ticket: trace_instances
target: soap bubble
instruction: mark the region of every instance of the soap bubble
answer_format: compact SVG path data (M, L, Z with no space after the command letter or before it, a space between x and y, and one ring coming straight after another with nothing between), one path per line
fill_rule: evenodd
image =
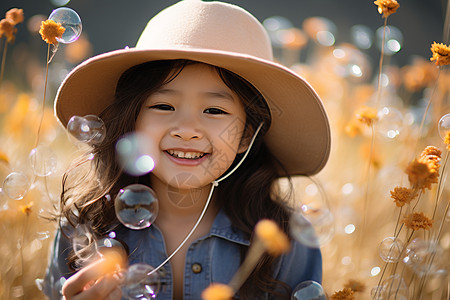
M403 117L402 113L398 110L394 108L390 107L383 107L378 113L378 120L376 124L376 129L379 133L385 137L392 139L398 136L401 132L403 128Z
M334 234L334 219L332 213L327 209L316 209L303 204L302 208L302 212L293 212L290 218L290 230L293 237L301 243L309 247L318 248L329 241Z
M77 116L73 116L67 124L67 130L69 134L69 139L76 143L86 143L90 145L97 145L101 143L104 139L106 134L106 129L104 123L98 116L92 115L87 115L83 117Z
M445 139L446 134L450 131L450 113L441 117L441 118L439 121L438 129L440 137L443 139Z
M21 200L25 196L28 191L29 187L30 189L30 184L28 179L27 176L22 173L18 172L11 172L5 179L3 183L3 190L9 198L16 200Z
M406 251L406 255L403 260L404 263L413 269L413 270L417 275L422 276L426 274L433 275L438 275L446 273L445 266L445 259L444 250L440 246L440 245L432 241L426 241L419 238L416 238L407 246Z
M115 199L115 208L116 216L123 225L131 229L143 229L149 227L153 223L157 216L159 207L157 198L153 190L146 186L141 184L132 184L120 190Z
M117 141L116 145L116 149L117 157L118 161L123 168L125 172L133 176L141 176L148 173L152 171L155 165L155 163L152 158L152 157L148 155L150 152L150 145L147 139L141 135L135 133L131 133L122 137Z
M65 44L75 42L81 34L82 30L82 25L81 20L78 14L72 9L66 7L62 7L54 10L50 15L48 19L61 24L65 29L65 30L61 38L56 38L58 42L65 43Z
M122 284L122 295L127 299L133 300L136 299L142 300L147 299L152 299L156 298L160 288L160 280L158 272L151 273L154 269L152 266L141 263L131 265L125 273L124 280Z
M310 280L301 283L297 286L292 294L291 299L292 300L326 300L327 298L325 292L320 284L314 281Z
M267 31L273 45L277 47L281 47L283 46L283 42L280 38L279 32L293 27L293 26L292 22L288 19L284 17L280 16L273 16L268 18L263 21L263 25Z
M383 261L390 263L396 262L399 261L404 246L402 241L394 237L387 237L380 243L379 248L379 255Z
M406 300L408 299L409 289L405 282L405 281L402 277L397 274L390 276L382 282L383 290L385 293L385 298L382 299L402 300Z
M368 49L372 46L374 37L374 35L372 31L368 26L358 24L360 25L355 25L351 27L350 32L353 43L354 44L361 49Z
M384 26L380 27L376 30L377 44L378 49L381 51L382 48L383 32L385 29L384 52L385 54L390 56L400 51L402 47L403 41L403 35L399 29L394 26L390 25L388 26Z
M50 147L42 145L40 145L37 147L32 149L29 155L30 162L33 169L35 175L40 176L47 176L56 172L57 168L57 159L56 155Z

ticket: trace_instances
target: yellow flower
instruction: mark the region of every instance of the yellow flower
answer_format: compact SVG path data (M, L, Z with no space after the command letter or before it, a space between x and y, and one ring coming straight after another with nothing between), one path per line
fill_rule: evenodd
M30 204L25 205L21 205L20 208L20 209L22 213L27 215L28 217L29 215L32 211L31 209L33 205L33 202L28 203Z
M11 8L6 14L6 19L9 19L14 25L20 23L21 23L25 20L24 19L23 9Z
M356 118L362 123L363 123L370 126L373 122L377 120L377 112L375 108L367 107L368 106L364 106L360 108L355 112L355 114Z
M362 282L358 280L353 279L349 279L347 283L343 286L346 288L347 288L351 289L354 292L364 292L365 288L366 290L366 285Z
M358 135L362 134L363 131L360 123L357 121L353 119L349 121L349 122L345 127L345 133L351 137L356 137L354 136Z
M404 187L395 187L393 191L390 191L391 195L391 198L395 200L394 201L397 207L401 207L405 205L405 204L409 204L417 195L417 193L412 189Z
M399 4L396 0L378 0L374 1L374 4L378 6L378 12L381 14L383 14L383 18L387 18L390 15L396 12L400 5Z
M260 239L269 253L275 256L288 251L290 247L289 241L285 233L281 231L277 224L271 220L265 219L258 222L255 227L255 232L256 236Z
M46 20L41 23L41 26L39 32L42 38L46 43L51 44L56 44L57 42L56 38L61 38L64 32L65 32L65 28L59 23L57 23L52 20Z
M419 213L413 213L403 218L402 223L404 223L406 227L415 231L420 229L429 230L432 226L434 220L430 219L427 217L421 212Z
M234 293L233 289L229 286L225 284L215 283L213 283L205 289L202 293L201 296L203 300L231 300Z
M447 150L449 150L450 152L450 130L448 131L447 131L445 136L444 138L444 142L447 146Z
M0 38L4 36L7 38L7 42L10 43L14 42L15 38L15 36L14 36L17 31L17 29L11 21L10 19L2 19L0 22Z
M0 150L0 162L5 162L3 163L9 164L9 159L6 153Z
M440 160L442 152L440 149L434 146L428 146L422 151L421 156L424 157L428 157L426 158L431 159L435 160L438 159Z
M438 43L434 42L431 48L430 48L432 52L432 56L429 61L436 61L435 64L439 66L442 66L450 64L450 47L442 43Z
M354 292L349 288L344 288L343 290L335 292L331 297L330 299L333 300L353 300L354 298Z
M431 190L431 184L438 182L439 172L439 159L436 158L436 156L421 156L410 163L405 171L412 186L416 188L424 190L426 188Z

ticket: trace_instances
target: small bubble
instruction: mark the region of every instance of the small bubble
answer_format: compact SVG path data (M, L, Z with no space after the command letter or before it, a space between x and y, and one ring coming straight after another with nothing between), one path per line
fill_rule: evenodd
M445 137L450 130L450 113L441 117L441 118L439 121L438 129L440 137L441 137L444 141Z
M115 208L116 216L123 225L131 229L143 229L149 227L153 223L157 216L159 208L157 197L153 190L144 185L138 184L132 184L120 190L115 199Z
M87 115L83 117L77 116L72 116L67 125L67 130L69 138L72 142L76 144L81 143L85 143L91 145L97 145L101 143L104 139L106 135L106 129L104 123L98 116L92 115Z
M48 176L56 172L57 168L57 157L53 150L49 146L40 145L37 147L32 149L29 155L29 159L35 175L40 176Z
M320 284L314 281L310 280L306 281L304 281L298 285L292 294L291 299L292 300L326 300L327 298L324 290Z
M389 263L398 262L404 246L402 241L394 237L387 237L380 243L379 248L379 254L382 260Z
M122 286L122 292L123 296L127 299L136 299L143 300L152 299L156 298L160 288L161 284L158 272L151 273L154 269L152 266L141 263L130 265L124 276L124 281L121 286Z
M21 200L25 196L28 191L29 187L30 189L30 184L28 178L23 173L17 172L11 172L5 179L3 183L3 190L8 197L15 200Z
M57 9L53 10L48 19L61 24L65 29L65 30L61 38L57 38L57 41L63 43L68 44L66 43L71 43L77 40L81 34L82 30L82 25L81 20L78 14L72 9L66 7L62 7Z

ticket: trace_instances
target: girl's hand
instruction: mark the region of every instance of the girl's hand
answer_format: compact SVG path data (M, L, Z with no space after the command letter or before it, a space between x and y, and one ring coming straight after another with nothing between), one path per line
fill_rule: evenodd
M116 272L117 268L117 264L112 264L109 260L102 259L89 265L78 272L68 279L63 286L62 291L65 300L80 300L87 299L110 300L120 300L122 295L120 285L120 279Z

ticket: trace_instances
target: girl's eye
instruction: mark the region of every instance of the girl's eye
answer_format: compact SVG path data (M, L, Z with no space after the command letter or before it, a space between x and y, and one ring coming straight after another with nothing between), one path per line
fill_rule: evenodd
M166 104L157 104L155 105L149 106L150 109L155 109L162 110L173 111L176 109L170 105Z
M204 112L210 114L228 114L228 113L221 109L217 108L208 108L207 110L206 108Z

